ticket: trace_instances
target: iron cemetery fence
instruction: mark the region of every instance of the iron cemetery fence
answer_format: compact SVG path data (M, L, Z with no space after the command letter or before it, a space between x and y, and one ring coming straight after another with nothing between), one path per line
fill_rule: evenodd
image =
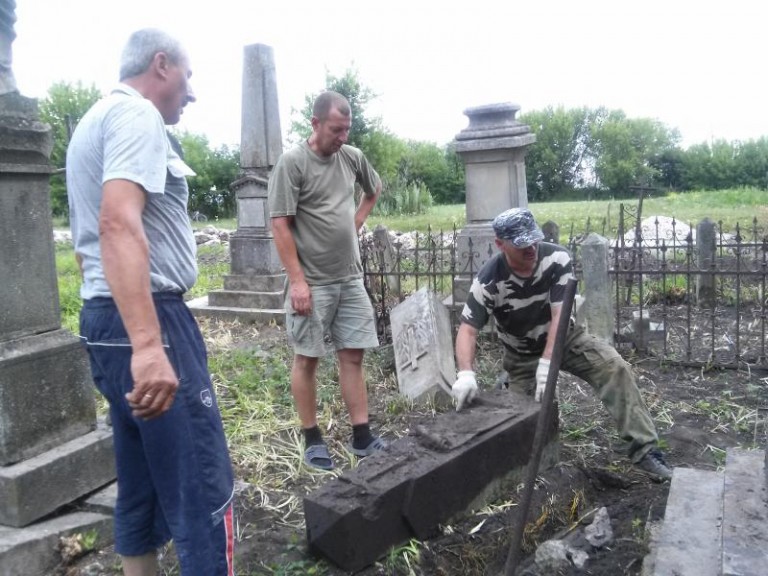
M768 368L766 333L768 321L768 232L756 219L745 229L737 224L733 230L724 230L721 222L704 221L693 227L670 218L654 217L641 222L622 206L617 233L610 241L608 266L615 316L614 337L617 347L669 363L701 367ZM437 294L450 309L454 334L461 307L472 279L479 268L497 249L491 242L473 244L471 238L462 250L457 242L458 230L393 235L380 228L372 235L366 235L360 245L366 286L375 308L381 344L390 343L389 315L393 307L417 290L425 286ZM582 244L592 227L588 222L586 231L578 234L572 229L566 246L572 254L575 274L580 281L583 275ZM605 236L604 222L596 228Z

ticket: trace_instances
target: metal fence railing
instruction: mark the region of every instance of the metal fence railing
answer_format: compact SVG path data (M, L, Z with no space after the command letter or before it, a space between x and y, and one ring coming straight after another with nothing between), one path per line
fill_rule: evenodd
M696 230L673 219L656 219L654 225L644 227L620 217L617 235L611 241L608 268L614 294L616 347L634 347L636 352L669 363L706 367L768 367L768 291L768 235L755 219L746 230L737 225L733 231L724 230L721 221L715 224L714 250L709 258L702 259L701 244L696 237ZM496 249L492 242L460 241L458 230L394 235L385 232L365 237L360 246L366 286L375 308L381 344L391 342L389 315L394 306L424 286L435 292L450 309L454 329L470 282L479 268ZM572 230L566 246L571 252L576 278L582 275L581 242L587 234ZM636 317L649 319L639 327L650 331L646 338L627 338L627 333Z

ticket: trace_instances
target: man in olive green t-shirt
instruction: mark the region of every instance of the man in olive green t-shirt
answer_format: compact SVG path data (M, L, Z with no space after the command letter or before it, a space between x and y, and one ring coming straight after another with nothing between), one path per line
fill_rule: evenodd
M385 442L371 433L368 421L367 393L362 367L364 350L378 345L372 309L364 284L357 235L381 192L381 179L360 150L346 144L351 124L351 111L348 101L340 94L330 91L320 94L313 104L312 133L309 139L283 154L275 166L268 185L268 202L276 248L287 274L286 328L295 352L291 375L291 388L305 437L305 462L312 467L328 470L333 468L333 461L317 424L316 411L316 371L319 358L325 354L325 343L328 339L335 347L339 364L339 381L344 401L350 414L353 435L348 449L361 458L386 447ZM356 183L363 189L363 197L356 208L354 197Z

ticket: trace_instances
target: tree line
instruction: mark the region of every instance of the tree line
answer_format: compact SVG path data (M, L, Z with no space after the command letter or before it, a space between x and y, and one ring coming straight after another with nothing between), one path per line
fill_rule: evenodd
M629 197L636 186L679 191L754 187L760 189L768 188L768 137L745 142L718 140L681 148L679 131L648 118L628 118L621 110L551 107L519 116L520 123L528 125L537 138L526 154L526 178L530 202ZM383 179L383 195L375 210L379 215L420 213L433 204L452 204L465 202L464 166L452 143L443 144L403 139L389 132L381 118L370 115L367 107L377 95L361 82L358 72L349 68L341 77L327 73L325 88L345 94L354 112L349 144L362 148ZM191 212L200 212L210 219L234 217L237 206L231 184L238 178L240 152L237 146L212 147L206 136L183 132L175 134L183 147L185 159L197 175L189 179ZM73 129L84 113L102 96L96 88L62 82L54 84L39 105L41 120L51 125L53 137L51 191L51 203L54 216L66 218L68 213L65 180L66 149ZM309 137L312 101L319 92L306 94L303 108L292 110L287 146Z

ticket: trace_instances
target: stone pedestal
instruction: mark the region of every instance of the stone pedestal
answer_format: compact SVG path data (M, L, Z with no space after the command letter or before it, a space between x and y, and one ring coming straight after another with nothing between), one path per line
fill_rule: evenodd
M231 274L224 277L224 289L210 292L208 296L187 303L194 314L246 320L283 323L284 319L283 296L285 277L274 242L267 204L267 187L269 174L282 152L282 137L279 114L274 61L272 48L261 44L245 46L244 53L241 152L241 176L231 185L237 200L237 230L230 238Z
M77 337L61 327L48 182L51 171L49 157L52 144L49 127L39 122L36 101L13 93L0 96L0 227L7 238L0 255L0 437L0 523L21 526L35 521L76 498L96 489L114 478L114 467L110 432L104 431L96 444L86 441L96 430L95 393L86 357ZM48 488L45 493L29 489L29 481L8 482L18 474L44 479ZM53 461L75 463L62 474L53 473L47 463ZM92 475L92 466L103 471Z
M454 303L463 302L472 276L496 252L491 222L496 215L512 207L528 207L525 168L525 154L528 146L535 142L536 136L530 132L530 128L514 118L520 107L510 103L500 103L470 108L463 112L469 117L469 126L456 135L456 151L465 163L466 195L466 225L458 235L457 240L459 278L454 296Z

